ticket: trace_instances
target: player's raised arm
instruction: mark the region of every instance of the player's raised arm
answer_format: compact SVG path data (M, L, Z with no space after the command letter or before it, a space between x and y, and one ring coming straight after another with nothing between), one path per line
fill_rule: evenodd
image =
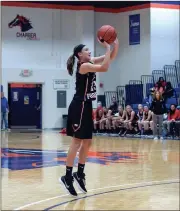
M88 72L106 72L108 70L110 63L110 45L108 43L104 42L103 43L103 44L106 49L106 53L103 60L102 64L96 64L88 63L84 63L81 65L80 72L82 74L86 74Z
M119 48L119 41L117 37L116 40L114 42L114 46L110 54L110 61L113 61L117 56ZM105 57L105 55L101 55L103 56L96 57L92 57L92 62L95 64L101 64L103 61ZM98 41L100 42L99 39Z

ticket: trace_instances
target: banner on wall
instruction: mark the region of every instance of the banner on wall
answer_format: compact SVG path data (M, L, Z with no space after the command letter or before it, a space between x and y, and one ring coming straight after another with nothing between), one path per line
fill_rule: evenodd
M136 14L134 15L130 15L129 18L129 45L135 45L140 44L140 14Z
M28 40L41 40L36 36L38 35L34 32L29 31L33 28L31 20L26 17L22 15L17 14L14 18L14 16L12 16L12 19L8 24L9 29L16 27L18 31L16 34L17 39L18 38L22 38Z

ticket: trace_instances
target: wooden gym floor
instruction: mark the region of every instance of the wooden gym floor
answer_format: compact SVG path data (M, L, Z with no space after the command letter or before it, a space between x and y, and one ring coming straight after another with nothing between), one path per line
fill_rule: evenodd
M67 152L71 139L56 132L43 132L42 134L32 133L1 132L2 147L1 151L2 181L2 210L94 210L98 209L105 210L179 210L179 141L168 140L164 141L157 141L151 140L104 137L94 137L91 149L85 169L87 183L88 193L85 195L79 192L78 198L74 198L68 195L60 185L58 179L65 171L65 163Z

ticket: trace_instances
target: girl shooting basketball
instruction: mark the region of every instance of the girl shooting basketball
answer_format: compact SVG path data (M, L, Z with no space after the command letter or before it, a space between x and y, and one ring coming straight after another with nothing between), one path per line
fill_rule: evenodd
M73 69L75 61L75 57L78 59L76 75L76 92L70 105L68 111L67 130L67 135L73 137L72 142L69 149L66 164L66 174L59 179L61 183L72 196L77 196L77 193L73 185L74 178L77 185L82 192L86 193L84 168L89 149L91 145L92 139L93 124L92 113L92 101L96 99L96 72L105 72L108 70L110 63L116 56L118 52L119 45L118 38L114 42L114 47L111 53L110 46L107 42L100 42L106 49L105 55L98 57L91 58L91 54L87 46L82 44L78 45L74 49L73 55L68 58L67 64L67 68L70 75L73 75ZM72 173L73 166L77 151L79 151L79 158L78 169L76 173Z

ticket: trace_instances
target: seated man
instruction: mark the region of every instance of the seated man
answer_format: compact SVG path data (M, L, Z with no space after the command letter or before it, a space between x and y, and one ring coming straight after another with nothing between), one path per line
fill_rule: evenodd
M112 115L113 115L118 112L118 104L115 97L112 97L112 103L108 109L112 111Z
M168 98L171 98L174 94L174 89L171 84L171 82L167 82L166 86L165 91L163 94L163 97L165 101L166 102Z

